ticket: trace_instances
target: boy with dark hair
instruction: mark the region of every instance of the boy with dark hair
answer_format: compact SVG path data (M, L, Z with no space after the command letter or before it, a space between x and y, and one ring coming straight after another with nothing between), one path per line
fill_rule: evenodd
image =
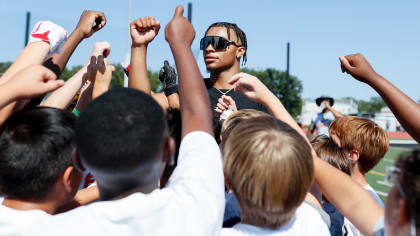
M33 226L56 212L62 207L72 201L79 187L83 174L74 168L72 161L72 149L76 146L74 130L76 121L76 117L70 112L51 108L42 107L19 112L10 117L5 125L5 129L0 138L0 184L1 192L6 196L0 207L0 234L19 234L26 227Z
M100 201L54 217L38 228L31 230L31 235L153 235L219 235L222 222L224 202L223 174L220 151L212 135L211 113L207 95L196 63L190 47L194 37L194 28L183 15L183 7L178 5L174 17L165 28L165 36L171 48L178 69L182 124L182 140L178 160L178 165L165 188L159 189L159 180L166 164L172 162L175 148L173 139L169 137L164 113L158 103L150 96L137 90L123 88L111 90L90 103L81 114L76 125L77 147L75 158L80 168L86 168L95 176L100 193ZM141 22L133 21L130 27L137 28Z

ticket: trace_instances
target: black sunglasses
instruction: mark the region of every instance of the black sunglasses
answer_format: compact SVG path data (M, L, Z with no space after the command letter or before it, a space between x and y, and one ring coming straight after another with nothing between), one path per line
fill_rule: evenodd
M210 43L214 49L217 50L227 49L230 44L232 44L236 46L236 47L240 47L235 42L231 41L219 36L206 36L200 40L200 50L205 50L208 46Z

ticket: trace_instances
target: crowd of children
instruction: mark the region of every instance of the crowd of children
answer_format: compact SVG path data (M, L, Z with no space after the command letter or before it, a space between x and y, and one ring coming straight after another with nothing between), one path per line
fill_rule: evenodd
M247 36L235 23L217 22L209 27L199 42L210 78L203 80L190 47L196 35L193 27L183 15L183 6L178 6L171 21L165 27L165 38L171 49L177 70L166 63L159 74L163 93L152 93L146 65L147 47L160 32L160 22L153 17L143 17L131 22L131 63L126 69L129 79L129 88L109 89L114 67L107 62L112 46L106 42L96 43L86 64L71 78L65 82L58 79L79 43L105 27L107 20L103 12L84 11L75 29L70 35L58 25L48 21L39 22L35 25L30 42L0 78L0 235L312 235L418 235L420 224L420 156L418 150L401 156L394 167L387 172L386 180L393 183L385 205L364 177L388 152L389 140L386 132L369 119L341 115L329 125L328 135L317 136L310 140L277 98L258 78L240 71L240 64L246 62ZM410 135L420 142L420 106L375 71L361 54L339 57L342 71L369 85L378 92ZM95 179L93 183L80 185L88 176Z

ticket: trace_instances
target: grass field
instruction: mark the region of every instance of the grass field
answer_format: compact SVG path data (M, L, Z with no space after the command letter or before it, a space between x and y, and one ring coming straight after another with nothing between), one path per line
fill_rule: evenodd
M385 156L377 166L366 175L367 180L370 185L374 188L384 203L389 191L391 186L387 186L384 182L385 170L387 166L393 166L395 161L397 160L400 154L409 151L410 149L395 147L390 147L388 151Z

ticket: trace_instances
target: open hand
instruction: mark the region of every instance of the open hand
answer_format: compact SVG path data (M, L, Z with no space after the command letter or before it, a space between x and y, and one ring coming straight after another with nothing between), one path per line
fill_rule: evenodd
M165 38L170 45L173 44L183 44L189 47L190 47L195 36L195 31L188 19L183 16L184 9L183 6L179 5L176 9L174 15L172 19L167 25L165 29Z
M374 78L377 74L376 73L369 63L364 57L362 54L351 54L353 55L349 55L342 57L341 55L339 58L341 65L342 72L346 72L350 74L356 79L362 82L369 83L370 80Z
M98 31L104 27L106 23L106 18L103 12L99 12L95 11L85 10L80 17L79 21L76 27L76 31L77 30L82 34L84 38L88 38L94 33Z
M157 35L160 29L160 22L158 21L153 17L142 17L130 23L130 32L132 40L132 45L135 46L147 46Z

